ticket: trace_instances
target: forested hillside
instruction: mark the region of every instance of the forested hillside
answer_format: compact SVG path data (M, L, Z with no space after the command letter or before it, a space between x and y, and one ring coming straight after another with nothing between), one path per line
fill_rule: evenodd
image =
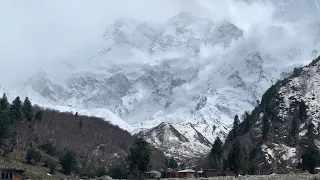
M282 173L294 172L299 169L306 170L310 172L314 172L314 168L320 165L319 143L320 137L319 113L320 101L319 91L320 83L320 58L316 58L309 66L294 69L287 77L279 81L267 90L258 106L250 113L248 112L241 117L235 115L233 127L228 136L224 145L217 138L208 157L206 166L224 171L225 170L231 170L239 174L259 174Z
M54 172L61 166L63 171L63 159L69 157L69 161L74 165L69 172L64 174L74 173L85 176L93 176L105 174L108 169L124 162L130 147L136 138L126 131L119 128L100 118L83 116L76 113L62 113L55 110L45 109L31 103L27 97L22 103L18 96L12 103L9 103L5 94L0 100L0 148L2 156L7 158L36 166L46 166ZM158 169L164 166L165 160L163 153L153 148L151 155L151 168ZM12 166L16 166L13 162Z

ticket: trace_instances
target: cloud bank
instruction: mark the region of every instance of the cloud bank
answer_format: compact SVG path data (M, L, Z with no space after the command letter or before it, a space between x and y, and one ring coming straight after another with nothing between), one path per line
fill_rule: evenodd
M98 0L27 0L2 0L0 3L0 20L1 24L0 33L0 54L1 70L0 84L4 86L8 85L13 81L18 80L22 77L28 76L44 65L48 62L53 62L60 58L68 56L77 50L86 47L101 37L106 27L119 17L130 17L142 22L149 22L164 23L171 17L183 10L190 11L203 17L209 18L216 22L223 21L229 21L245 31L246 38L255 38L268 37L270 32L265 30L271 25L280 25L286 28L285 33L279 35L276 31L274 37L279 36L279 38L264 38L266 46L270 40L280 41L292 38L302 37L310 39L307 34L300 34L296 29L300 24L312 21L319 16L319 11L315 6L313 1L299 1L295 0L277 1L257 0L259 1L239 0L129 0L116 0L112 1ZM8 82L8 77L12 78Z

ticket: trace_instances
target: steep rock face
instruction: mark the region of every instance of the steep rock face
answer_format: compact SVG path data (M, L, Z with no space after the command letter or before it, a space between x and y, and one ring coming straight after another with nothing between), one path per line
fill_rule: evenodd
M250 150L255 149L259 149L261 153L259 158L261 166L258 168L265 173L278 172L286 172L290 170L290 168L296 168L303 150L306 146L306 140L307 124L312 122L315 126L315 134L318 134L319 112L319 107L320 97L319 93L320 77L320 56L309 65L301 68L297 68L287 75L289 76L278 82L266 91L262 98L261 102L252 112L248 117L249 121L241 123L238 128L236 128L241 137L241 141L245 143L246 148ZM293 118L298 118L299 120L297 141L294 141L290 133L292 125ZM262 139L263 121L268 121L270 126L267 139ZM227 154L234 139L232 133L228 137L224 147L226 155ZM302 116L301 104L305 102L307 114ZM249 130L245 130L250 120L252 123L252 128ZM318 145L319 140L319 136L316 136L315 144Z

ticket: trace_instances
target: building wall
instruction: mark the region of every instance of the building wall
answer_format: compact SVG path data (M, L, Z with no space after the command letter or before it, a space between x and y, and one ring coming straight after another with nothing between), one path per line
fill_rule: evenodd
M13 180L23 180L23 178L22 174L15 173L13 177Z
M183 172L179 173L179 178L194 178L194 176L195 178L194 173L188 172Z
M19 171L11 170L2 170L4 169L0 170L0 179L3 180L23 180L23 173Z
M214 177L218 175L217 172L218 171L205 171L204 175L205 173L205 177Z

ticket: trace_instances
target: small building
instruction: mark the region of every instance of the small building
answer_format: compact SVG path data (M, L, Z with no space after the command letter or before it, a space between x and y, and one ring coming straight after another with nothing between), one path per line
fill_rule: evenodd
M23 180L24 178L24 170L11 168L0 168L0 179L3 180Z
M220 172L214 169L205 169L203 174L205 178L206 176L206 178L213 177L221 175L218 173Z
M223 174L226 176L236 176L235 172L231 171L227 171Z
M161 172L155 171L150 171L146 173L146 178L149 179L154 179L161 178Z
M161 172L161 178L178 178L178 172L174 171L165 171Z
M187 170L178 171L178 178L195 178L195 170L189 169L185 169Z

